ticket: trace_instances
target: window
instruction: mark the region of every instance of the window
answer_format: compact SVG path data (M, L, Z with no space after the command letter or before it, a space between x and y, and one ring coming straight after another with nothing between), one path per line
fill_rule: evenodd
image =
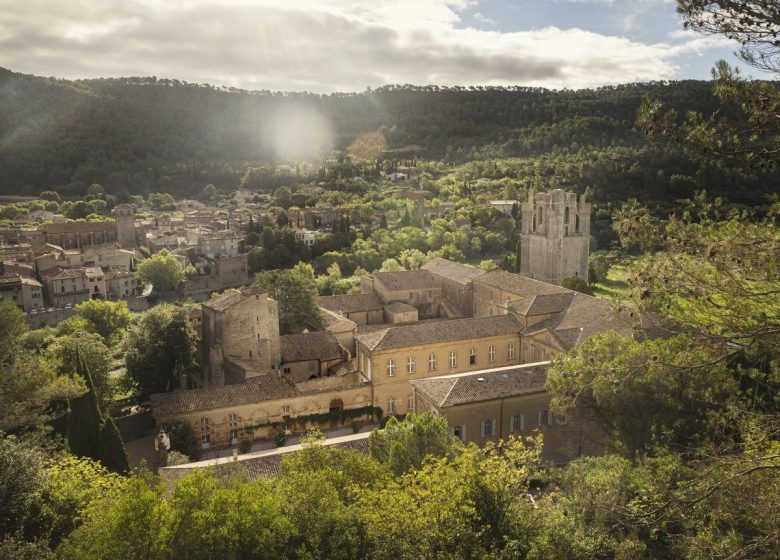
M394 359L390 358L387 362L387 375L390 376L394 376L395 372L395 368Z
M201 418L201 427L202 431L207 432L208 432L210 427L210 423L208 418Z
M407 371L410 375L411 374L415 373L415 361L413 356L409 356L407 360Z
M231 444L235 444L238 443L238 430L230 430L230 438Z
M205 434L201 436L202 449L206 449L210 448L210 436L209 434Z
M450 368L455 368L457 365L457 361L456 352L452 350L449 354L449 362Z
M538 414L538 426L548 425L552 425L552 413L548 410L541 410Z
M292 373L291 372L291 368L289 367L284 367L283 369L283 373L288 374Z
M231 427L236 427L238 424L238 417L236 413L231 413L229 416L229 423Z
M524 430L524 415L520 414L522 415L510 416L510 422L509 429L511 433L519 432Z
M428 365L429 367L429 371L433 371L436 370L436 358L434 353L430 353L429 356L429 361Z
M465 442L466 432L466 425L459 425L451 427L451 435L459 438L460 440Z
M289 415L290 411L290 406L288 405L283 405L282 408L282 413L285 415Z
M476 348L471 348L470 352L469 361L470 365L475 365L476 363L477 357L476 352Z
M390 397L387 402L387 413L390 414L394 414L395 412L395 400L391 397Z
M495 422L492 420L485 420L481 422L481 437L485 438L495 435Z
M414 294L413 292L409 292L408 294L408 298L411 302L414 298Z
M489 348L489 353L488 351L489 358L489 362L491 363L495 361L495 347L496 346L492 345Z
M507 359L510 360L514 359L514 344L510 342L507 346Z
M249 355L250 360L253 356L253 353L250 349L249 354Z
M414 412L415 410L415 398L413 393L408 396L407 401L407 411L410 412Z

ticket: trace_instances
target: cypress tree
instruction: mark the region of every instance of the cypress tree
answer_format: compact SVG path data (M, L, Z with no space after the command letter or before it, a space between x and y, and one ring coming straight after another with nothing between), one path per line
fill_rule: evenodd
M129 461L121 435L113 419L109 415L101 428L99 435L98 454L97 458L107 469L113 472L124 474L128 472L129 468Z
M521 255L522 241L522 237L518 237L516 248L516 253L515 272L519 273L521 270Z
M88 389L86 393L70 401L67 425L67 438L70 450L75 455L82 457L96 458L102 419L98 404L95 388L89 371L79 350L77 349L76 357L77 367L77 374L83 377Z

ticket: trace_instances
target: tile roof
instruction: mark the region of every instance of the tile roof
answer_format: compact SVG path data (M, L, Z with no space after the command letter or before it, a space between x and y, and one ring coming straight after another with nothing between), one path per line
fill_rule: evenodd
M280 337L281 360L283 363L314 360L333 360L341 357L341 352L338 344L334 337L329 333L325 332L312 332L309 333L286 335Z
M417 308L400 301L395 301L388 303L385 307L386 310L391 313L404 313L412 311L416 312Z
M321 315L321 326L326 329L330 327L339 323L351 323L352 328L356 327L355 322L338 313L325 308L320 305Z
M266 294L264 291L256 286L252 286L247 290L242 291L232 290L228 290L217 297L203 303L202 306L219 311L223 311L243 301L251 295Z
M412 380L411 383L417 391L437 407L446 407L488 401L521 395L543 392L547 376L548 362L504 367L442 377Z
M602 332L616 331L622 334L630 334L637 322L625 310L620 311L611 303L605 300L579 293L575 293L570 305L564 310L541 322L531 326L523 331L523 336L530 336L545 331L551 332L566 351L570 350L583 342L588 338Z
M508 306L523 315L530 316L547 315L560 312L566 310L571 304L575 296L575 292L567 290L563 293L553 293L536 295L512 302Z
M525 298L531 298L531 296L550 294L565 294L572 291L562 287L501 270L487 272L475 279L474 281L498 288L521 296Z
M154 415L158 418L190 413L202 410L214 409L297 396L300 392L293 380L281 373L271 373L249 378L243 383L219 387L178 391L170 393L160 393L151 395L151 402Z
M370 351L417 346L432 343L481 338L520 332L522 328L519 322L511 315L458 319L386 328L378 331L357 335L355 339L363 343Z
M429 271L434 274L441 277L464 285L474 278L486 274L482 270L466 265L454 262L440 257L436 257L421 267L421 269Z
M427 270L413 270L409 271L387 272L377 272L372 275L375 282L380 282L389 291L417 290L439 288L439 283L432 273Z
M376 292L366 293L326 296L320 296L317 301L320 306L331 311L343 313L351 313L365 311L381 310L385 305L377 293Z
M48 280L57 280L73 278L82 278L86 277L86 268L80 267L65 269L58 267L45 272L42 276Z
M233 457L226 457L161 468L160 473L165 481L172 482L197 469L210 468L217 478L225 479L234 476L244 476L252 480L260 478L268 478L280 476L282 472L284 457L297 452L304 447L300 444L296 444L273 449L254 452ZM322 446L353 450L363 453L368 453L368 439L371 432L363 432L358 434L327 439L322 442Z

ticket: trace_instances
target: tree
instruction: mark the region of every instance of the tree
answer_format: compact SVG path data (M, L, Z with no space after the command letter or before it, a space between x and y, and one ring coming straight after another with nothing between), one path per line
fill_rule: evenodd
M442 417L427 413L419 414L410 413L401 421L391 416L384 428L372 431L369 440L369 449L372 456L389 467L395 474L399 475L411 469L419 469L427 457L455 457L462 447L459 439L451 435L446 421Z
M197 334L192 330L185 307L163 304L154 307L141 315L130 328L125 339L125 355L128 375L138 386L142 394L146 395L157 392L165 392L179 386L184 378L192 379L198 374L197 361Z
M98 405L98 400L89 370L77 349L76 354L77 368L76 373L84 380L87 387L86 393L70 401L67 422L67 439L70 451L75 455L80 457L97 458L102 418Z
M184 271L182 266L176 257L166 249L164 249L141 262L136 269L136 275L140 280L146 284L152 284L155 290L162 293L169 293L178 289L179 285L184 279Z
M112 472L123 474L127 473L129 469L129 461L126 450L119 431L112 417L108 416L102 426L99 435L98 449L97 458L103 466Z
M278 302L280 321L283 332L289 333L299 332L307 324L319 324L321 320L321 312L316 300L317 296L316 282L309 274L301 269L296 270L277 270L261 272L256 275L256 281L257 285L268 291L269 295Z
M187 456L190 460L195 461L200 460L201 452L200 444L190 423L186 421L178 421L163 425L162 428L168 435L170 440L170 450L179 452Z
M579 405L596 419L611 437L613 447L630 457L647 452L658 445L675 445L681 448L692 448L717 438L724 428L725 417L720 414L736 394L736 385L723 359L691 337L680 335L667 339L637 341L613 331L591 337L565 357L554 362L549 372L546 387L552 398L552 405L557 414L565 415Z
M593 283L603 282L608 279L608 273L610 266L606 258L603 254L595 254L590 256L589 261L589 280Z
M588 295L594 295L593 289L591 287L588 282L581 278L572 276L562 278L560 283L561 287L576 291Z
M201 198L206 202L210 202L216 199L218 193L216 187L212 184L207 184L203 189Z
M80 358L89 371L92 382L95 388L100 409L105 411L113 398L114 392L109 375L113 365L113 358L111 350L104 344L101 335L82 331L76 331L69 335L56 338L49 346L46 351L46 356L55 367L58 374L71 376L78 371Z
M3 435L0 439L0 497L4 506L0 511L0 539L10 536L26 534L30 536L38 534L41 529L43 510L42 490L45 482L44 464L46 457L40 450L11 436Z
M48 190L46 191L42 191L39 196L40 199L48 201L56 202L59 206L62 202L60 195L56 191Z
M723 103L725 109L707 117L698 112L690 110L682 121L674 109L667 110L660 101L645 100L639 113L638 125L649 134L670 138L692 152L744 166L776 167L780 162L780 124L776 116L780 107L780 91L775 83L746 81L724 61L719 61L713 71L715 82L715 93ZM684 27L706 34L722 35L739 42L742 46L737 55L747 64L774 74L780 73L780 8L775 0L678 0L678 12L685 18Z
M0 299L0 365L9 362L17 352L20 344L21 336L28 330L21 310L9 300L5 299Z
M65 213L66 217L72 219L83 219L94 212L94 209L88 202L81 200L74 202L70 207Z

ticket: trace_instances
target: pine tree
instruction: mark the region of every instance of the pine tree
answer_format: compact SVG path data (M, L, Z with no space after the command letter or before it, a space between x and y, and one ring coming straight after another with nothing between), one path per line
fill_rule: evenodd
M109 416L104 423L100 431L97 458L106 468L113 472L124 474L128 472L129 468L129 461L126 450L119 431L113 419Z
M83 357L77 348L76 359L77 366L76 371L85 381L87 386L87 392L69 402L69 411L67 425L67 438L70 450L73 454L82 457L96 458L102 419L92 378Z

